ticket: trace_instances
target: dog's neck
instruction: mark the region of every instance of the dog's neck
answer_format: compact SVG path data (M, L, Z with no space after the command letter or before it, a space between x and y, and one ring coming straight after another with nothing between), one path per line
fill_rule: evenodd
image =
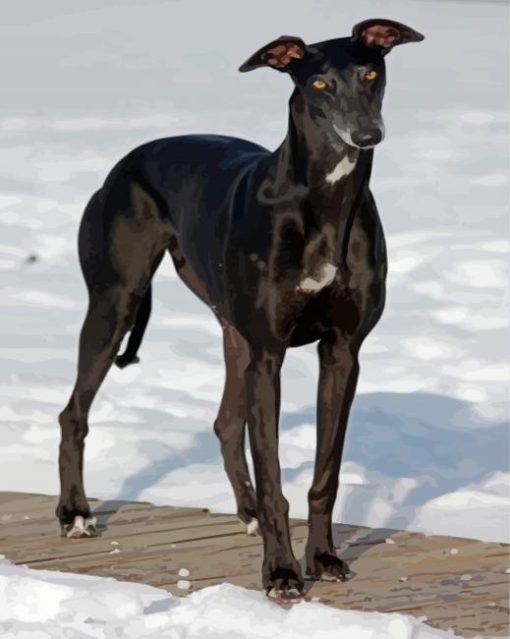
M306 215L305 225L320 230L327 225L334 228L338 246L346 246L353 218L361 193L367 186L370 176L373 153L349 146L338 136L333 137L313 120L301 95L295 90L289 101L289 125L287 135L278 149L268 158L267 175L260 188L260 201L273 204L276 210L299 209Z
M288 174L291 179L306 185L312 191L321 191L326 187L325 196L334 196L335 188L345 184L353 176L355 168L360 158L360 150L347 144L334 132L328 127L322 128L320 118L314 119L310 112L311 107L306 104L301 94L296 89L289 100L289 121L287 135L282 145L285 150L285 157L281 156L279 161L288 162Z
M363 150L350 146L328 127L321 128L320 119L314 121L309 112L309 107L296 89L289 100L289 119L287 135L282 143L270 156L267 171L271 180L264 185L271 188L267 192L268 197L277 197L293 191L304 193L313 198L319 198L323 205L332 202L338 207L339 196L353 182L360 183L360 168L364 175L372 163L372 150Z

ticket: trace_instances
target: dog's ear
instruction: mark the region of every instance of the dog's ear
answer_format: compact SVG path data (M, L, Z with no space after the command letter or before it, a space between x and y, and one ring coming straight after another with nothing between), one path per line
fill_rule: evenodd
M239 71L246 72L261 67L267 67L274 68L280 71L285 72L291 71L307 54L311 52L305 43L300 38L292 36L281 36L277 39L272 41L261 48L251 56L239 67Z
M368 47L380 47L381 53L385 54L391 50L394 46L411 42L418 42L424 39L423 35L409 27L401 23L395 21L384 19L369 19L354 25L352 33L352 40L359 42Z

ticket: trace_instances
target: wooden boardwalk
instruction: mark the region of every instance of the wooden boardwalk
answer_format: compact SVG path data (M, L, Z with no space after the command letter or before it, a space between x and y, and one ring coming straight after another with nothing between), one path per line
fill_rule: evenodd
M70 540L61 538L53 513L57 498L43 495L0 492L0 552L13 562L34 568L82 573L140 582L163 588L178 595L225 581L259 590L262 546L260 537L246 535L244 526L232 515L211 514L206 509L157 507L148 503L90 500L102 535L96 538ZM467 637L510 637L509 618L509 545L441 536L427 536L417 533L343 525L335 525L335 543L341 556L349 563L353 577L345 583L307 582L308 597L339 608L373 611L401 612L424 618L432 626L445 629L452 628L460 635ZM290 524L296 557L302 557L307 533L306 522L294 519ZM188 569L189 576L178 575L180 569Z

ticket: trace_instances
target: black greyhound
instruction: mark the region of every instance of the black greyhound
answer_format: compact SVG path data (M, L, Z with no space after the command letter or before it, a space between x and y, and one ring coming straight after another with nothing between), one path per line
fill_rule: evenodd
M423 35L398 22L374 18L356 25L351 36L308 46L297 37L283 36L260 49L239 68L242 72L266 65L290 74L295 87L290 100L289 128L285 140L273 153L251 142L231 137L198 135L159 139L135 149L117 164L85 210L79 233L80 262L89 292L89 306L80 337L78 375L71 397L59 418L62 434L60 457L61 498L56 511L64 533L69 537L95 534L83 485L83 453L89 408L128 330L132 329L131 344L118 362L121 366L133 360L150 312L150 281L167 248L182 280L214 311L223 329L226 370L225 390L214 429L221 443L225 468L234 490L240 519L253 527L258 520L264 544L263 585L271 596L286 599L298 598L303 590L303 578L290 544L287 501L282 494L278 453L278 421L280 398L280 371L286 348L318 341L320 368L317 417L318 427L315 473L309 495L309 536L306 548L307 573L314 578L344 579L349 568L335 555L330 521L338 487L340 464L349 411L359 373L358 354L362 342L382 314L385 296L386 257L383 231L369 185L374 146L383 139L381 107L385 82L384 55L395 45L423 40ZM256 493L251 481L243 449L247 421L254 464Z

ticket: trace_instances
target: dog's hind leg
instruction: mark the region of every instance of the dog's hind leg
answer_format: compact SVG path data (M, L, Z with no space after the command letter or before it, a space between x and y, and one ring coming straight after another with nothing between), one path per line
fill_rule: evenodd
M59 462L61 493L56 512L64 534L70 537L95 534L83 485L83 459L84 443L88 430L87 418L93 400L114 359L123 337L132 325L141 301L145 294L151 278L164 253L167 234L153 202L135 185L128 199L123 191L123 198L110 197L104 201L96 199L95 205L87 208L80 232L80 257L89 292L89 305L80 336L77 380L68 403L59 416L61 435ZM102 226L101 233L97 232L97 225ZM112 212L114 205L119 206Z
M226 366L226 375L224 392L214 430L220 441L225 469L233 488L237 504L238 516L247 527L248 534L255 534L258 530L256 507L256 494L248 470L245 453L246 408L245 385L245 372L249 362L249 347L237 330L228 324L223 330L224 334L224 354Z
M124 353L116 357L115 362L120 369L132 364L138 363L140 361L137 353L141 343L150 317L152 306L152 287L150 284L142 300L136 315L135 323L129 337L127 345Z

